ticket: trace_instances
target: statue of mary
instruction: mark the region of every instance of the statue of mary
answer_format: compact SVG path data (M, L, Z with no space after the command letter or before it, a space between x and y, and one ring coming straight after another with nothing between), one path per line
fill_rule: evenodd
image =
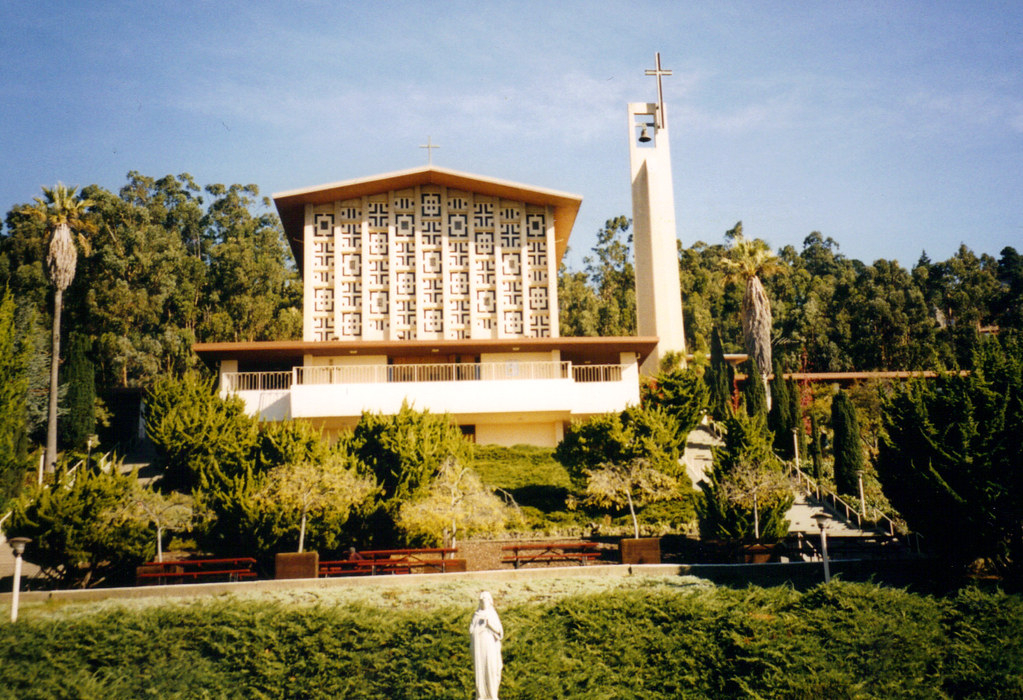
M477 694L477 700L498 700L498 690L500 683L502 668L501 645L503 637L503 628L493 604L493 599L489 591L480 592L478 608L473 616L470 628L470 651L473 656Z

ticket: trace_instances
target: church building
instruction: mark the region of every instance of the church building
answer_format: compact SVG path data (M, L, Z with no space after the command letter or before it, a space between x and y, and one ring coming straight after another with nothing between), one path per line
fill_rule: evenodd
M481 444L556 446L570 422L639 403L640 372L653 375L666 351L685 353L667 123L661 87L660 56L648 74L658 79L658 102L628 105L639 336L629 337L559 337L557 272L582 200L578 195L431 166L278 193L273 198L304 283L303 340L196 344L195 351L206 361L219 367L220 393L240 395L249 413L268 421L306 419L330 433L355 426L363 412L398 413L404 401L416 409L449 414L470 438Z
M304 282L303 338L299 341L196 344L195 351L208 362L219 364L221 393L240 395L250 412L267 421L306 419L330 432L354 426L364 411L395 413L405 401L417 409L450 414L468 436L483 444L555 446L570 420L621 409L639 401L639 366L658 345L655 337L558 337L557 271L582 199L576 195L430 166L275 194L274 200Z

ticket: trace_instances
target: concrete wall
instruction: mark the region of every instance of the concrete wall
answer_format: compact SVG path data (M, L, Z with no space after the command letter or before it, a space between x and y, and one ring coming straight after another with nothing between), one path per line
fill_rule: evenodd
M521 444L553 448L559 443L563 436L563 419L545 422L505 423L475 423L475 436L477 444L490 444L508 447Z

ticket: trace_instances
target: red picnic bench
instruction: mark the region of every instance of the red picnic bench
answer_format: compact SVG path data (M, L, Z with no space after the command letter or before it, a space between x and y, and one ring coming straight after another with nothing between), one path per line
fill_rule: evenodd
M136 568L137 585L194 582L201 580L225 580L233 582L245 579L253 579L257 576L254 568L256 560L247 556L238 558L219 558L189 559L160 562L148 562Z
M516 569L524 565L535 563L544 563L576 561L583 565L600 557L599 544L595 542L572 541L568 542L528 542L506 545L502 547L502 551L511 553L502 556L502 563L511 563Z
M373 550L358 553L359 558L333 561L320 561L319 566L319 577L333 576L393 574L408 574L414 571L429 573L465 570L465 559L444 558L456 552L455 548L422 548L418 549Z

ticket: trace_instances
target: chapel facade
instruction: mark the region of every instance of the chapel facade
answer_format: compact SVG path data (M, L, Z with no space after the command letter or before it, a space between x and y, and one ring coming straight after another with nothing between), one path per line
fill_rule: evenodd
M249 412L265 420L308 420L330 432L353 427L364 411L394 413L406 402L415 408L450 414L468 436L483 444L556 446L571 420L622 409L639 401L639 365L657 349L657 337L561 338L558 332L557 272L582 199L576 195L430 166L274 194L273 198L304 283L302 341L197 344L198 355L219 367L221 393L241 395Z

